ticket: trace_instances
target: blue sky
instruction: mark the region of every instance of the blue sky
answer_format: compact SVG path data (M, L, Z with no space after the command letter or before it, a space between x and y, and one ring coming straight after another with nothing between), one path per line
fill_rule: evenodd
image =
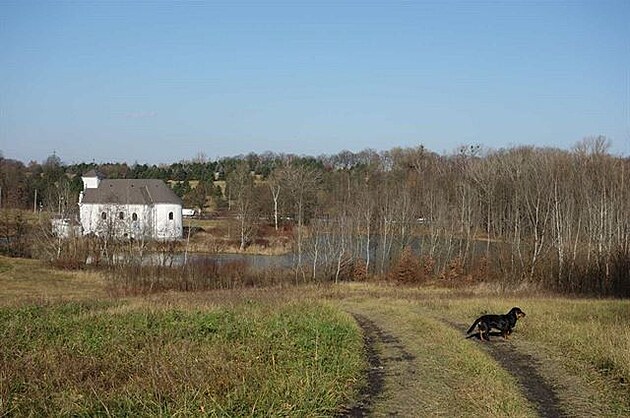
M191 158L203 151L209 158L267 151L315 155L370 148L381 150L422 144L439 154L472 143L494 148L528 144L569 148L583 137L604 134L612 140L614 153L630 156L630 1L534 1L455 1L311 1L211 1L207 2L125 1L40 2L0 0L0 149L6 158L41 161L55 151L65 162L96 161L168 163Z

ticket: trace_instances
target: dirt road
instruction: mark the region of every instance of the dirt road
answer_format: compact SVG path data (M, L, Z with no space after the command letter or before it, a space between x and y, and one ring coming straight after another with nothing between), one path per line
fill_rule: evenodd
M500 340L496 338L490 342L486 343L479 342L499 364L516 377L526 398L534 405L541 417L558 417L565 416L568 414L563 413L556 393L549 383L544 380L537 368L538 362L531 356L527 354L518 352L508 341Z
M422 381L427 379L426 359L420 358L415 352L415 345L404 341L411 341L407 330L402 330L397 324L396 312L390 311L389 315L377 314L368 310L350 311L364 332L365 351L369 362L367 386L363 388L359 402L343 412L342 416L356 417L373 416L425 416L430 415L453 416L467 416L473 412L441 405L450 403L448 397L437 399L426 395L433 392L423 389ZM553 417L568 416L563 411L552 386L543 379L537 368L537 362L531 355L520 352L512 343L495 337L489 342L482 342L475 338L466 339L464 334L467 326L463 324L443 323L444 327L448 327L461 334L461 339L473 349L480 349L488 353L500 366L514 377L518 383L518 389L530 405L530 409L505 414L513 416L530 416ZM452 401L457 397L466 398L475 396L469 392L453 390ZM489 409L484 415L491 416L503 414ZM443 372L445 368L433 365L436 373ZM434 352L433 356L439 356L440 352Z

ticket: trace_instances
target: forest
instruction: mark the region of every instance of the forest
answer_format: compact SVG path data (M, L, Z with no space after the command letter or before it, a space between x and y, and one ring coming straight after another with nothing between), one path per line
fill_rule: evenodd
M506 286L526 285L574 294L630 297L630 158L609 154L610 142L606 137L588 137L569 150L528 146L494 149L467 145L447 154L437 154L422 146L381 151L367 150L312 157L276 153L248 154L210 161L203 153L188 161L158 165L115 163L90 163L66 164L55 154L42 161L25 163L0 156L0 203L2 210L0 241L4 254L30 256L28 230L35 229L26 219L31 212L75 216L82 173L95 168L109 178L158 178L167 181L188 207L198 208L203 218L226 217L238 224L236 235L242 251L269 231L285 229L291 233L295 277L305 282L380 279L412 284L428 282L453 285L492 280Z

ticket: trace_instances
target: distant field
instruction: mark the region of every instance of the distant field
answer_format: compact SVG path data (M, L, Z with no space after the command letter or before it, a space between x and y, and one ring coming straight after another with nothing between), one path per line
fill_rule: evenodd
M526 294L502 294L489 288L453 289L405 288L375 284L259 289L189 293L163 293L141 298L111 298L106 291L107 278L94 273L52 271L37 261L0 258L0 415L107 415L332 416L364 395L367 415L434 416L537 416L537 405L514 374L495 359L497 349L531 360L528 365L554 393L555 405L569 416L628 416L630 412L630 301L573 299ZM504 312L516 305L528 313L507 342L499 338L487 344L463 336L473 319L484 312ZM361 330L352 315L374 324L376 332L372 347L380 358L382 381L370 394L359 395L367 386L367 360Z
M200 230L194 232L187 244L189 251L198 252L239 253L274 255L285 254L291 251L292 246L291 241L285 232L281 231L276 232L272 227L260 227L266 232L260 237L254 238L252 243L247 246L244 251L240 251L239 225L237 220L226 218L203 219L191 218L184 219L184 226Z
M33 302L57 300L69 300L102 298L106 296L103 278L96 273L81 271L74 271L70 272L50 269L38 260L17 259L0 256L0 304L13 304L23 302Z

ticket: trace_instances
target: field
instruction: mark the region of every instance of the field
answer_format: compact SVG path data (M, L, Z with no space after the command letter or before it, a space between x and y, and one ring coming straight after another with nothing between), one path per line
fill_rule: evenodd
M244 250L240 250L239 231L238 221L227 218L201 219L192 218L184 219L184 225L192 231L187 243L188 250L191 252L240 253L274 255L286 254L291 251L291 241L292 233L289 227L276 231L272 226L265 224L258 227L256 235L253 240Z
M332 416L336 415L463 416L629 416L630 412L630 302L619 300L586 300L525 293L504 294L486 286L467 289L405 288L380 284L357 284L184 293L170 292L139 298L111 297L106 291L107 278L94 273L52 271L36 261L0 258L0 415ZM528 312L508 341L496 337L488 344L463 334L474 318L485 312L504 312L516 305Z

